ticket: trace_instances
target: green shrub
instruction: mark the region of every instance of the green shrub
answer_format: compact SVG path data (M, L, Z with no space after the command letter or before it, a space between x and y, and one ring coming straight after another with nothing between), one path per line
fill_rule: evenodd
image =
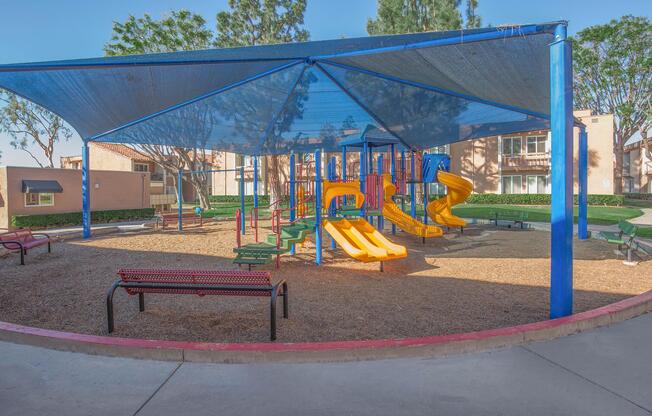
M16 215L12 216L11 221L12 226L18 228L46 228L56 226L73 226L82 224L82 212L72 212L70 213L47 214L27 215ZM129 209L115 210L91 211L91 222L96 224L99 223L108 223L116 221L123 221L145 219L153 217L155 212L154 208L144 208L140 209Z
M469 204L490 204L513 205L550 205L551 199L550 194L491 194L473 194L465 201ZM587 196L587 205L618 206L623 206L625 198L623 195L611 195L591 194ZM574 195L574 204L578 204L578 196Z
M212 203L240 203L240 195L211 195L208 200ZM260 205L268 205L270 201L269 195L259 195L258 200ZM245 195L244 199L246 203L253 203L253 195Z
M625 192L624 197L628 199L643 200L652 200L652 193L626 193Z

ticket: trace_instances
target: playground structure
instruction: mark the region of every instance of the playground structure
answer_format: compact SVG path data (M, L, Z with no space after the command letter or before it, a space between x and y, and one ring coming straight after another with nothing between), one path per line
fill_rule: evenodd
M280 256L287 253L295 254L295 244L301 244L310 236L315 235L316 264L321 264L322 253L322 227L330 236L332 249L339 245L350 257L363 262L379 262L382 271L384 261L407 257L407 248L392 242L383 235L385 219L391 222L391 233L395 236L397 227L405 232L424 239L443 236L444 232L438 225L428 223L428 219L446 227L464 227L466 222L452 214L451 207L464 201L472 191L471 182L449 172L450 160L446 154L423 154L411 151L408 164L405 149L397 153L398 140L385 133L382 138L374 136L374 126L369 126L358 135L342 140L339 144L342 149L338 167L337 156L331 155L325 166L326 179L322 178L322 150L315 151L312 160L306 161L306 154L297 155L290 155L290 179L283 187L286 193L277 201L270 204L272 231L263 241L259 241L257 181L259 164L254 156L254 206L250 213L249 223L254 235L254 243L242 245L241 237L245 232L244 189L241 181L241 207L236 214L236 242L234 264L249 267L275 262L280 268ZM428 201L428 184L440 181L448 187L448 193L437 199ZM347 150L351 147L358 148L357 172L351 172ZM423 222L417 216L417 184L422 185ZM405 212L405 200L410 199L410 214ZM284 199L289 203L285 208L281 203ZM401 206L397 205L394 199L399 199Z
M328 127L338 129L354 123L372 124L394 135L408 152L421 151L445 144L495 135L546 129L551 129L551 183L550 318L571 315L573 302L573 128L579 128L579 192L578 239L587 239L587 127L572 117L572 50L567 35L567 21L557 21L538 24L508 25L497 27L240 48L4 65L0 66L0 86L63 117L83 138L81 174L83 238L91 238L91 196L93 189L89 159L89 142L163 145L229 151L260 156L294 152L333 151L337 141L317 133ZM321 188L314 187L316 262L321 263ZM373 217L373 198L367 198L362 213ZM315 159L316 184L321 178L320 157ZM380 230L385 219L378 215ZM410 215L416 217L411 200ZM430 218L424 214L424 225Z

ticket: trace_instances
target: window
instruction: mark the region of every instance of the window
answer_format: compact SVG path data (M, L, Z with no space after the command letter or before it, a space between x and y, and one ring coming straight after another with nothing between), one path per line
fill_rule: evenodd
M436 154L447 154L447 145L443 145L441 146L437 146L430 149L429 153Z
M546 153L546 136L531 136L527 138L527 145L526 150L528 154L541 154Z
M542 194L547 193L547 176L543 175L527 175L527 193L532 194Z
M149 164L143 163L134 163L134 171L137 172L149 172Z
M25 196L25 207L48 206L54 206L54 193L26 193Z
M626 173L624 174L629 174L630 170L631 162L631 153L628 152L623 154L623 171Z
M627 193L634 193L634 182L633 178L629 177L625 177L624 179L625 191Z
M522 192L522 176L518 175L511 176L502 176L502 194L516 194Z
M521 154L521 145L522 137L507 137L502 139L502 151L503 155L508 156L513 156Z

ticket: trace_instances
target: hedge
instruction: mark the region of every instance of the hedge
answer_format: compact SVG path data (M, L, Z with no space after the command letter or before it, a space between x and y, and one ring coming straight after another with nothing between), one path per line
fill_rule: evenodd
M551 201L550 194L488 194L473 194L468 197L466 202L470 204L494 204L517 205L550 205ZM588 205L616 206L620 206L624 205L625 196L621 195L612 195L590 194L587 198ZM578 196L574 195L574 204L578 204Z
M240 195L211 195L208 200L212 203L240 203ZM259 195L258 198L259 204L264 205L268 205L270 200L269 195ZM253 195L245 195L244 199L246 203L253 203Z
M624 195L626 199L643 200L652 200L652 193L625 193Z
M45 228L55 226L73 226L82 224L82 212L71 212L69 213L27 215L14 215L11 219L11 226L18 228ZM152 218L155 213L154 208L144 208L140 209L132 209L91 211L91 223L107 223L117 221L144 219Z

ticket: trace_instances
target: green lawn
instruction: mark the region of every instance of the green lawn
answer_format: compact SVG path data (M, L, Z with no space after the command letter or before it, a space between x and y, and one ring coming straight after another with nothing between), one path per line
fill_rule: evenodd
M453 207L453 214L466 218L492 219L491 213L497 211L506 210L527 212L529 221L538 222L550 222L550 206L528 206L496 205L466 204ZM636 217L642 215L642 211L638 208L626 207L618 207L588 206L588 222L592 224L602 224L604 225L615 224L622 220ZM577 220L578 210L575 206L574 211L575 220Z

